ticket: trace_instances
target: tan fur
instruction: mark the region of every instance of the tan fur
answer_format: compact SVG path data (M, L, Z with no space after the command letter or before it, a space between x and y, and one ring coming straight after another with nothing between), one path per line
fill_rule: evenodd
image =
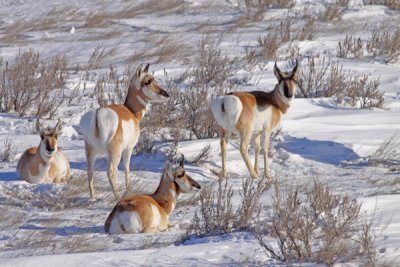
M120 213L127 212L137 212L143 227L142 232L152 232L164 230L168 228L168 222L170 214L173 212L177 199L181 193L185 193L176 182L176 179L180 179L190 187L200 189L200 185L184 172L183 165L183 159L180 166L173 172L173 177L169 177L168 170L168 166L163 173L159 185L154 194L148 195L133 195L120 200L113 209L109 215L105 223L105 231L110 233L110 228L113 220L117 220ZM152 206L158 210L160 217L159 225L154 228L154 222ZM120 224L120 228L126 233L124 225ZM176 192L171 195L171 191Z
M19 161L17 165L17 170L21 178L29 182L35 182L36 179L43 180L43 182L47 182L56 183L65 182L71 177L69 164L60 148L57 148L57 152L45 160L40 153L40 146L44 145L42 141L38 147L33 147L29 148L24 152ZM59 133L51 133L49 134L44 131L41 134L50 147L55 148L57 145L57 140L55 135ZM55 161L53 157L64 158L66 166L58 166L59 162ZM63 168L66 168L66 173L61 172ZM44 171L40 177L40 170ZM33 177L39 177L34 179ZM58 127L58 123L56 127Z
M118 118L117 127L111 139L103 145L107 147L107 151L103 150L99 152L85 139L85 149L88 166L87 170L90 194L91 198L95 197L93 185L94 163L97 153L107 153L109 164L107 173L110 184L116 199L120 199L117 190L117 181L118 165L122 157L124 160L125 185L128 189L129 183L129 164L132 151L140 135L140 123L145 113L148 102L155 101L155 99L150 99L161 96L165 97L169 97L168 93L158 86L152 75L148 73L148 64L142 71L140 66L136 69L136 74L130 83L124 104L113 104L103 108L113 110L117 115ZM100 135L98 109L96 112L94 135L95 139L99 139ZM132 122L134 130L132 132L124 133L123 122ZM157 97L152 96L148 89L156 94ZM144 93L145 89L149 96Z
M296 86L295 84L298 74L297 69L298 65L296 61L296 65L291 74L285 72L281 72L275 62L274 73L278 80L278 83L272 92L255 91L247 92L236 92L227 94L235 96L239 99L242 105L242 110L236 123L235 128L239 134L241 142L240 147L240 152L251 176L255 178L259 176L258 171L258 158L261 146L261 136L264 136L263 144L264 174L265 177L269 177L268 159L269 141L271 133L276 126L281 122L282 115L286 113L289 107L290 100L294 95ZM222 127L220 133L221 142L220 140L222 159L222 176L227 178L226 157L226 147L231 133ZM248 153L249 143L254 135L255 155L254 168L251 163ZM270 116L259 121L256 121L256 115L269 110ZM223 103L220 112L224 113L229 112ZM258 129L262 127L261 131L254 129Z

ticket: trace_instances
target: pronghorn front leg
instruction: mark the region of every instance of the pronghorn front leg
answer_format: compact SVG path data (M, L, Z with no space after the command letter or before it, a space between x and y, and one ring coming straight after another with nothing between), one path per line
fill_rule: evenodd
M258 164L258 160L260 149L260 134L256 134L258 135L255 135L254 139L255 151L255 159L254 168L255 172L257 175L258 177L259 173L258 171L259 169Z
M263 154L264 162L264 175L266 178L270 178L269 172L268 155L269 151L270 139L271 132L269 131L265 131L264 140Z
M85 143L85 150L88 167L87 168L88 183L90 192L90 197L93 198L95 197L93 182L94 165L95 161L95 155L92 147L86 142Z
M248 132L241 134L240 138L241 140L240 148L240 152L243 158L252 178L258 178L258 176L253 167L250 161L248 153L248 149L251 138L251 133L246 133Z

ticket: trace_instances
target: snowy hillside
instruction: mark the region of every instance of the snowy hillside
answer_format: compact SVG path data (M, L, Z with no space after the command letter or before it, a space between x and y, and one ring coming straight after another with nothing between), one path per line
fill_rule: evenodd
M125 189L123 166L119 165L118 190L128 195L135 193L153 193L158 184L167 156L185 154L187 173L205 189L218 190L218 173L221 168L220 143L214 123L210 118L209 100L217 94L231 91L272 90L277 82L273 72L275 60L282 71L290 70L297 58L301 67L300 86L288 112L283 116L279 132L272 139L269 163L272 182L289 195L290 188L297 188L304 199L316 179L337 196L348 196L361 204L360 217L369 223L374 259L370 261L359 251L348 257L338 258L334 266L364 266L372 262L377 266L399 266L400 248L400 66L400 4L368 5L369 0L304 0L250 1L240 0L102 1L0 0L0 68L2 75L0 93L0 266L134 266L289 265L314 266L323 263L310 257L299 260L279 261L264 250L253 231L264 221L271 223L270 211L274 202L274 184L262 194L260 214L244 227L231 229L226 233L197 235L193 229L201 204L201 193L182 195L170 218L171 228L161 233L109 235L104 232L104 222L116 203L107 178L107 159L97 159L94 183L97 199L90 199L87 178L84 140L77 127L83 113L105 103L122 101L134 68L141 63L151 63L150 70L159 84L170 93L172 100L151 106L146 113L138 146L132 157L130 167L131 188ZM40 138L36 130L37 124L54 126L58 118L65 124L58 142L70 162L73 178L69 184L30 184L19 179L16 170L19 158L27 148L39 146ZM29 81L35 86L57 67L56 78L44 86L60 85L53 92L30 102L36 107L16 108L16 94L7 95L6 89L19 84L21 72L25 63L14 68L28 50L38 69ZM227 156L228 184L233 190L232 202L235 209L242 203L243 182L250 176L239 150L239 138L235 137L229 141ZM201 151L208 148L206 156L194 162ZM274 239L265 228L265 238L273 244ZM263 158L260 154L259 163L263 174ZM253 163L254 150L251 146L250 157ZM383 105L374 105L382 98Z

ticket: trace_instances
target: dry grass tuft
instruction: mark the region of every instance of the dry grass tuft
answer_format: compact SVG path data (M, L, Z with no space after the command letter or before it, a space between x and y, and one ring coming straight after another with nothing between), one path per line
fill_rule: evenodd
M240 193L240 203L236 208L233 206L232 199L234 195L234 189L228 184L227 180L218 179L218 187L215 191L212 184L204 186L200 192L199 197L200 206L195 213L193 223L188 231L199 236L216 235L230 232L242 229L251 229L254 225L255 221L259 214L261 207L261 198L266 191L270 188L270 184L267 179L255 180L250 177L243 181Z
M337 262L358 259L368 261L374 250L371 239L371 227L366 224L360 223L360 212L361 204L347 196L334 195L329 188L314 180L313 188L302 192L298 187L292 188L283 188L275 182L272 206L268 210L267 221L263 222L255 232L255 236L268 256L284 262L313 262L326 264L331 266Z
M3 149L0 154L0 161L10 162L14 160L17 152L16 144L15 146L14 142L14 138L10 136L5 139L4 140L4 145Z
M50 119L54 117L63 103L65 99L64 91L63 87L67 77L67 65L65 57L59 55L54 57L47 63L40 62L39 53L32 50L22 53L20 52L16 55L13 63L6 62L5 66L0 69L2 76L2 81L0 84L0 109L4 112L16 111L21 116L31 114L40 118L43 117Z

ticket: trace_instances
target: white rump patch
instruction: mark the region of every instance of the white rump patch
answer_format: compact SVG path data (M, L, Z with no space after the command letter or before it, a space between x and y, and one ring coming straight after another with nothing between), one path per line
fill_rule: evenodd
M214 99L211 104L211 108L215 119L221 127L230 132L237 133L236 126L237 123L243 108L242 104L239 98L233 95L227 95L225 96L220 96ZM222 104L224 107L224 112L222 109Z
M140 217L137 212L133 211L125 211L121 213L120 213L116 216L113 219L109 230L110 234L115 234L134 233L139 233L143 231L143 228L142 223ZM124 229L125 231L122 230Z

